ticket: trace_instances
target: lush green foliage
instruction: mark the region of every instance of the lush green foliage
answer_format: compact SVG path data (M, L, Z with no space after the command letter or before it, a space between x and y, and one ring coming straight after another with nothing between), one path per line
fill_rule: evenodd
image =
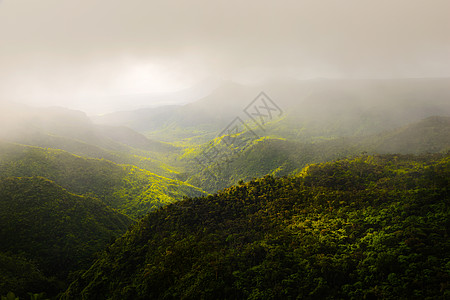
M128 217L113 210L97 199L86 196L79 196L70 193L54 183L46 179L38 177L28 178L8 178L0 181L0 231L0 251L10 251L14 253L23 253L29 258L35 259L47 274L57 275L64 274L79 267L86 267L93 253L100 250L113 238L123 233L132 222Z
M181 159L187 164L190 171L185 176L188 182L211 193L238 183L241 179L246 181L267 175L273 175L280 176L292 174L300 170L308 164L334 160L340 158L358 155L363 152L372 153L391 153L412 154L443 152L450 150L450 117L430 117L419 122L411 124L395 130L363 138L338 138L307 143L296 142L279 138L264 138L256 139L247 133L235 139L239 142L229 147L218 138L206 144L187 149ZM210 153L214 157L209 160L205 158L205 153ZM198 159L206 163L198 164Z
M263 138L256 140L251 140L234 149L220 143L215 145L208 145L203 148L203 152L195 152L186 158L187 164L193 166L189 169L197 172L191 172L186 181L209 192L213 192L237 184L240 180L247 181L268 175L282 176L292 174L299 171L307 164L331 160L344 157L357 152L355 148L345 143L346 140L329 141L316 144L309 144L287 141L282 139L270 138ZM212 151L213 146L219 153L219 158L213 160L208 164L201 165L197 163L196 158L202 158L205 152ZM227 159L220 159L221 155Z
M19 255L10 255L0 252L0 295L7 295L10 291L14 291L16 295L24 299L31 298L26 294L31 291L38 292L44 291L49 295L54 295L60 292L60 290L64 288L64 285L56 279L47 277L40 271L36 263Z
M410 82L394 97L407 93L408 100L377 102L378 107L365 107L360 97L350 99L345 88L318 89L305 103L295 100L281 118L269 122L259 129L249 119L247 124L256 132L244 130L231 145L224 142L230 136L215 136L235 118L243 99L252 99L254 93L249 89L245 97L233 97L227 92L184 106L125 113L126 126L132 125L151 136L172 144L152 140L126 127L95 126L83 113L60 109L18 109L23 118L1 133L1 139L39 147L0 143L0 296L12 291L22 298L40 298L40 291L52 296L65 288L65 283L78 277L66 294L67 298L80 298L81 292L86 299L207 298L426 298L449 297L448 194L448 156L406 156L356 157L362 153L445 153L450 147L450 118L434 116L404 127L405 123L436 113L448 114L448 98L435 93L432 102L418 94L410 95L414 89ZM121 213L137 218L166 205L170 206L147 216L101 255L89 271L81 270L92 263L93 254L122 233L131 221ZM187 196L194 197L235 185L217 195L177 202ZM304 167L309 164L329 161L344 157L348 160ZM203 160L206 152L213 155L218 149L219 155L211 161ZM246 184L242 182L266 175L272 175ZM283 108L290 102L276 99ZM284 100L296 98L290 92Z
M448 238L450 211L449 203L450 169L450 155L401 156L390 155L386 156L366 156L309 166L296 176L279 178L270 176L233 187L211 196L191 199L169 205L143 218L124 235L107 248L90 269L73 282L63 298L68 299L290 299L298 298L311 299L433 299L450 297L450 242Z
M108 205L135 218L161 206L178 200L185 196L198 196L205 193L201 190L183 182L159 176L148 171L129 165L119 165L103 159L89 159L71 154L61 150L48 149L10 144L0 144L0 177L20 177L41 176L54 181L71 192L78 194L91 194L100 199Z
M86 142L65 137L45 134L35 134L28 138L23 138L19 139L19 143L46 148L51 148L64 150L73 154L91 158L106 159L119 164L131 164L150 171L159 175L172 178L176 176L179 171L172 167L162 162L161 160L166 158L167 154L157 153L123 146L122 148L114 150L103 148L94 144L90 144ZM159 156L161 159L157 159Z

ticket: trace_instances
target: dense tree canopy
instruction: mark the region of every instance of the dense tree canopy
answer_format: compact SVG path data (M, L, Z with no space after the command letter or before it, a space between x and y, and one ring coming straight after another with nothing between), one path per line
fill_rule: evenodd
M309 166L296 176L277 178L269 176L230 188L211 196L190 199L167 206L146 216L105 250L90 269L73 282L63 298L68 299L197 299L319 299L362 298L405 299L433 299L450 297L450 264L449 217L450 155L415 155L366 156Z
M16 292L23 291L23 285L18 291L16 286L22 284L26 286L33 282L36 290L36 282L45 282L45 276L65 280L69 272L88 267L92 261L94 253L101 250L114 238L124 233L132 222L130 218L112 209L97 199L86 196L79 196L70 193L53 182L40 177L29 178L9 178L0 180L0 251L11 253L11 255L0 255L0 269L3 277L0 293L8 292L7 288ZM49 287L42 285L42 291Z
M12 144L0 143L0 177L20 177L41 176L54 181L59 185L76 194L87 194L95 196L108 205L132 217L141 216L152 210L180 199L184 196L197 196L205 194L202 190L186 183L160 176L132 165L120 165L104 159L91 159L71 154L62 150L48 149Z

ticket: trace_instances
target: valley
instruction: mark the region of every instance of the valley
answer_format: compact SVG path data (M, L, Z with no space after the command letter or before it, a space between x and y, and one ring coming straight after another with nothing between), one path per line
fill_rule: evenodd
M172 105L89 117L83 112L62 108L41 108L8 104L1 109L0 155L0 296L12 291L23 300L30 293L43 293L51 299L276 299L284 298L343 299L445 298L449 296L448 243L449 217L450 79L406 79L402 80L342 81L325 80L273 82L264 86L245 86L227 82L207 96L185 105ZM254 116L247 109L259 106L257 96L264 87L267 106L277 113ZM20 119L7 118L20 114Z

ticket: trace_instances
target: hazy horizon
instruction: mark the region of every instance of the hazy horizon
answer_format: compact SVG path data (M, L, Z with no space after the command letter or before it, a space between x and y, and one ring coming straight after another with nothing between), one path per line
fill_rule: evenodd
M186 103L206 94L223 80L249 84L259 83L272 78L312 79L317 78L349 79L372 78L450 78L450 43L448 14L450 2L439 0L430 3L417 0L381 1L287 1L278 4L273 1L241 1L213 2L204 0L190 1L151 1L135 0L124 2L99 0L78 2L49 0L45 1L3 0L0 5L0 101L18 102L38 106L61 106L84 111L93 114L167 104Z

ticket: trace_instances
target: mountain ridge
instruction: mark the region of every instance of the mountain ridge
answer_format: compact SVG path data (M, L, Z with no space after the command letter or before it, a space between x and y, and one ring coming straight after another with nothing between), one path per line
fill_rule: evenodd
M173 201L184 196L191 196L203 194L202 190L180 181L160 176L145 170L129 165L119 165L107 160L80 157L61 150L49 149L5 143L0 143L0 165L1 177L41 176L53 180L70 191L79 194L93 194L108 205L133 217L144 214L150 210Z
M128 226L132 224L132 219L112 209L99 200L89 196L82 196L71 193L54 182L42 177L9 177L0 179L0 241L1 239L0 251L18 254L22 253L29 259L36 260L46 276L56 276L60 279L66 277L68 272L87 267L93 257L94 253L102 249L113 238L125 232Z
M185 299L237 299L260 298L270 299L291 298L324 299L347 298L436 298L448 296L446 266L450 245L445 236L449 217L448 195L450 160L448 155L436 154L419 156L405 155L363 156L310 166L296 176L277 178L269 176L235 186L206 197L189 199L165 207L146 216L105 250L92 267L72 283L61 299L89 299L100 297L115 299L171 299L181 297Z

